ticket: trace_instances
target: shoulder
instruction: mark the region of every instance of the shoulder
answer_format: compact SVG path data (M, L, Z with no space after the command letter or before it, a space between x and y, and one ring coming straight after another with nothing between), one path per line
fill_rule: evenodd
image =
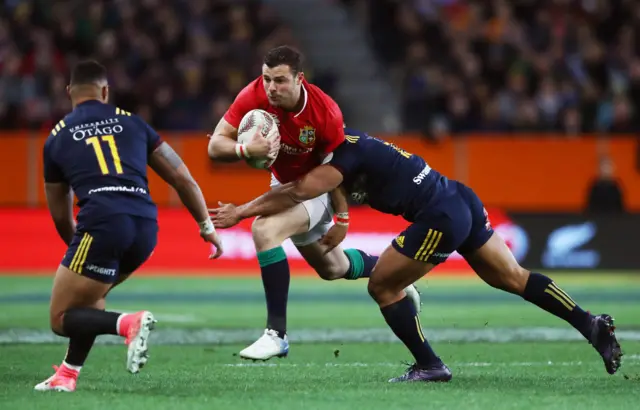
M123 124L130 124L143 129L151 129L151 127L143 118L136 114L116 106L111 106L111 111L117 119L117 122Z
M67 119L67 116L65 116L65 118L64 118L57 123L52 129L50 132L50 138L51 136L55 136L60 132L61 132L65 129L67 125L65 121L65 119Z
M68 130L66 121L68 116L64 116L66 117L61 120L51 129L47 138L44 144L44 150L49 152L52 148L56 143L62 139L59 137L55 138L64 132Z
M268 104L266 93L262 84L262 77L258 77L244 87L238 94L234 102L256 105L256 108L263 108L264 104Z
M119 107L115 106L109 106L112 111L113 109L113 111L116 116L129 117L136 117L131 112L124 110Z
M54 146L55 142L55 137L53 134L49 134L49 135L45 141L43 147L44 154L49 157L52 153L52 150Z
M119 122L131 123L139 125L147 126L147 123L141 117L136 114L116 106L110 106L109 111L117 118Z
M238 128L244 115L252 109L267 109L269 105L264 87L262 85L262 81L261 77L259 77L247 85L240 91L226 112L223 118L234 128Z
M344 131L345 137L349 138L353 141L363 141L370 137L368 134L362 131L352 128L348 127L344 127Z
M303 85L308 93L308 97L310 106L314 111L323 115L325 119L330 118L334 118L342 121L342 113L337 103L328 95L318 87L304 80Z

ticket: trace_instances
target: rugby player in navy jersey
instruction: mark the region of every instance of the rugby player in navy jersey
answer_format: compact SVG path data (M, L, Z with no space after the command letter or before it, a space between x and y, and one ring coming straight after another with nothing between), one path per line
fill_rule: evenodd
M105 311L105 297L112 288L125 280L150 257L157 243L157 209L149 194L147 179L147 164L176 190L182 202L198 224L201 237L216 247L215 259L222 254L221 243L209 216L201 190L178 155L154 130L139 117L107 103L109 95L106 69L97 62L87 61L78 64L73 70L67 90L74 109L54 127L45 143L43 155L46 198L57 231L68 248L55 274L50 306L50 325L54 333L70 338L65 358L53 376L34 387L39 391L74 391L79 373L98 335L109 334L122 336L128 348L126 367L132 373L137 373L147 362L148 338L156 320L149 310L128 314ZM73 213L73 192L77 196L79 209L75 223Z
M616 336L612 317L606 314L592 315L578 306L566 292L547 276L526 270L519 265L501 237L494 233L482 203L473 191L461 183L447 178L431 168L423 159L391 144L354 130L345 129L346 140L334 152L330 162L315 168L302 178L265 194L246 204L237 207L227 203L213 210L215 227L225 228L235 225L242 219L281 212L303 201L329 191L344 183L354 200L387 214L400 215L411 224L393 240L392 244L382 253L370 277L368 287L369 293L378 304L388 325L414 356L415 362L404 375L390 380L391 382L414 381L449 381L452 377L451 371L433 351L422 330L418 314L402 289L418 280L455 251L459 252L479 276L489 285L517 295L568 322L582 334L601 356L608 374L614 374L620 366L622 352Z

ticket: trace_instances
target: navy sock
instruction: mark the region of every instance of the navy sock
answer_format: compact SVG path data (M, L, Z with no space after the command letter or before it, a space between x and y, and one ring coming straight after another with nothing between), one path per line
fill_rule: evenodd
M106 311L90 308L73 308L66 311L63 318L63 330L65 335L69 337L69 344L65 359L66 364L82 367L93 345L97 335L106 334L110 334L117 335L117 323L120 313Z
M63 330L66 336L70 337L87 337L105 334L118 335L117 326L118 319L122 313L112 312L90 308L73 308L66 311L63 318Z
M426 339L423 333L419 317L411 300L406 295L402 300L380 309L387 323L394 333L407 347L411 352L415 359L417 364L425 368L441 365L442 361L435 353Z
M349 268L344 277L345 279L354 280L361 278L366 278L370 277L371 272L376 264L379 256L373 256L357 249L346 249L344 252L348 258L350 263Z
M522 297L526 300L536 305L546 311L568 322L588 339L590 338L591 324L591 315L580 308L565 291L560 288L548 277L539 273L532 272L529 277Z
M286 333L286 322L288 293L290 281L290 271L288 262L284 249L280 246L266 251L258 252L257 256L261 269L261 274L265 293L267 309L267 328L274 330L283 338Z
M96 336L86 336L84 337L72 337L69 339L69 343L66 355L64 361L68 364L74 366L83 366L95 341Z

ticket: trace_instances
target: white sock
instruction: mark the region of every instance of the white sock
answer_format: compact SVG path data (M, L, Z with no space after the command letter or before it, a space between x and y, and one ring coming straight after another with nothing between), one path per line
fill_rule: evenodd
M66 367L71 370L74 370L78 372L82 369L82 366L76 366L68 364L66 361L63 361L62 365Z
M124 313L120 314L117 320L116 327L117 332L120 336L122 334L120 330L120 328L121 320L122 320L124 316L128 315L127 313Z

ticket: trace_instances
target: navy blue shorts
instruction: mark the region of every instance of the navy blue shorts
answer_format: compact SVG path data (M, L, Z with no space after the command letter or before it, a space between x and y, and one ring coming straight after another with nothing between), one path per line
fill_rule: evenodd
M132 273L142 265L151 255L157 243L157 235L158 229L157 220L127 215L115 215L108 218L88 223L79 224L74 237L62 261L62 265L79 274L104 283L113 283L117 281L120 275L127 275Z
M480 199L471 189L456 181L449 182L457 184L457 192L437 202L418 217L415 222L396 237L392 243L393 247L399 252L412 259L430 263L436 265L445 261L456 250L462 255L476 250L483 246L493 234L493 230L489 222L487 213Z

